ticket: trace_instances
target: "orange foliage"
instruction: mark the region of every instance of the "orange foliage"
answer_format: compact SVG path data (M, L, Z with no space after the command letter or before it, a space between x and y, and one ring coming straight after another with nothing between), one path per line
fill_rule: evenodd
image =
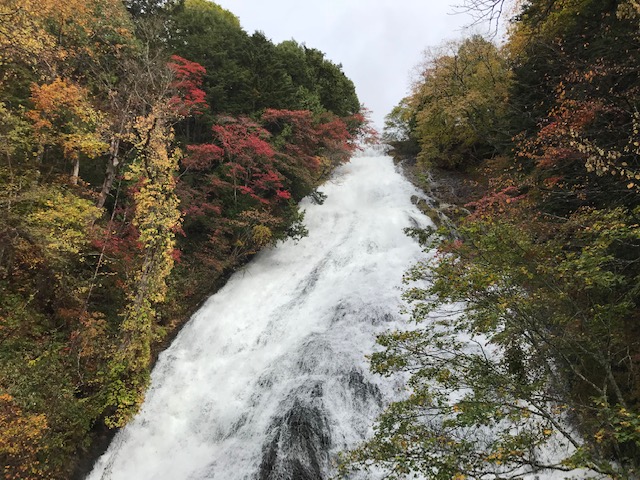
M0 6L0 13L2 20L0 24L0 62L17 60L32 64L40 63L46 65L52 73L56 71L54 63L69 56L69 50L77 49L82 45L85 52L91 56L96 53L96 42L100 37L109 36L131 37L131 33L127 26L128 19L126 11L119 0L4 0Z
M538 135L521 143L519 153L522 157L529 158L535 161L538 168L543 169L553 169L565 164L576 162L585 162L585 155L573 146L573 142L576 132L582 131L595 119L597 114L603 110L602 104L594 102L581 102L563 99L559 105L552 110L539 126ZM560 89L559 96L563 97L564 88Z
M51 84L33 86L31 99L35 108L26 115L32 120L41 144L59 144L62 148L66 159L77 159L80 152L92 158L107 150L108 146L100 137L97 131L102 120L101 115L92 107L87 98L87 90L63 79L56 79Z

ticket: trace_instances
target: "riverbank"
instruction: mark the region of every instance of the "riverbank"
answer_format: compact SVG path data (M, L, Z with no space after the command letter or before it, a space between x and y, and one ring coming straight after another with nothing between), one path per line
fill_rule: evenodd
M412 201L439 227L444 223L449 223L452 227L462 218L470 213L468 206L472 202L480 198L487 189L486 182L482 182L482 177L476 170L464 171L456 171L433 167L428 169L413 156L396 155L391 152L395 164L400 166L406 178L415 186L425 194L426 198L413 197Z

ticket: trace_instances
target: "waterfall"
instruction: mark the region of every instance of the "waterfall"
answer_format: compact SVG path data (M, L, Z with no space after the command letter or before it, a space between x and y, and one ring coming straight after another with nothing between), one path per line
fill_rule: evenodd
M425 227L431 223L409 200L419 192L400 174L389 157L358 157L338 169L322 190L328 197L322 206L303 201L309 236L297 242L287 241L256 256L246 268L235 273L224 288L207 300L157 362L143 408L133 421L118 433L87 479L92 480L189 480L211 479L306 480L329 478L334 472L337 453L355 445L371 434L373 422L384 406L402 392L402 380L378 378L369 372L366 355L374 351L376 335L407 322L399 313L402 275L423 254L418 244L403 233L405 227Z

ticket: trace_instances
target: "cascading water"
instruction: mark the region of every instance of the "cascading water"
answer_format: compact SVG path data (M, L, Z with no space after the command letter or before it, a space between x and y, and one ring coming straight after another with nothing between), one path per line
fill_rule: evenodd
M159 359L152 375L152 384L140 413L114 440L87 479L94 480L279 479L306 480L328 478L334 471L337 452L354 446L371 433L371 426L384 405L397 395L401 385L370 375L365 355L373 351L377 334L400 325L405 321L399 314L401 276L421 255L421 247L402 232L406 226L425 227L431 223L409 200L417 191L395 168L390 157L358 157L339 169L323 190L329 196L323 205L304 203L309 236L298 242L288 241L259 255L243 270L236 273L222 290L208 300Z

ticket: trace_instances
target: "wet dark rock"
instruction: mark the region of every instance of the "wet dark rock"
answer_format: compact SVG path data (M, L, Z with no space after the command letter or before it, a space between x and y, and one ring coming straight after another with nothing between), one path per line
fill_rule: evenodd
M362 373L357 370L351 370L347 375L347 383L355 398L363 403L367 403L373 398L376 404L381 405L382 403L382 396L379 388L375 385L367 381Z
M327 419L320 408L306 404L297 399L287 413L274 421L271 428L272 432L270 441L265 447L258 477L261 480L321 480L328 463L328 454L331 444Z

